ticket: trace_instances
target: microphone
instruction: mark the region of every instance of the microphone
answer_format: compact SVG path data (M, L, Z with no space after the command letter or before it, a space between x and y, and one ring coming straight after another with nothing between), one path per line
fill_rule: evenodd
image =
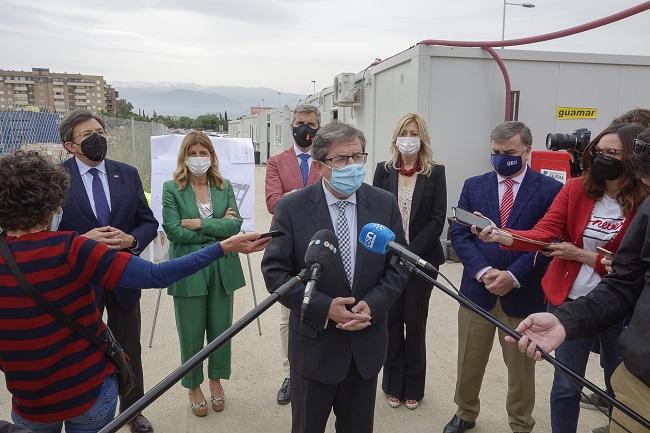
M395 242L395 234L387 227L377 223L367 223L362 229L359 235L359 241L362 246L373 253L385 255L390 251L398 256L405 261L431 272L437 272L437 269L431 264L409 250L405 247Z
M309 270L307 284L306 282L303 302L301 308L301 317L305 313L310 302L314 288L321 275L321 269L329 265L338 252L338 241L336 235L330 230L325 229L319 231L314 234L309 243L305 255L304 260Z

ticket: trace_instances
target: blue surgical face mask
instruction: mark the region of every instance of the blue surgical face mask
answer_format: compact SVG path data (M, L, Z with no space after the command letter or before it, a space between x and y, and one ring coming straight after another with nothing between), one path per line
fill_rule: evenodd
M63 211L60 207L59 210L53 214L53 217L50 226L50 231L57 231L63 216Z
M515 156L511 155L503 154L491 154L491 162L496 172L502 176L507 177L511 176L515 174L521 170L523 166L523 162L522 155Z
M346 197L350 196L356 192L361 186L365 177L365 167L361 164L352 164L339 168L331 168L332 172L330 181L326 180L334 190Z

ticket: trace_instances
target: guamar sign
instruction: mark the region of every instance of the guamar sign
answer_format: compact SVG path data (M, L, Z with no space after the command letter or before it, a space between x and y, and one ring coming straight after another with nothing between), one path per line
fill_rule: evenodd
M598 109L591 107L578 107L558 106L556 109L556 118L561 120L572 119L596 119L598 116Z

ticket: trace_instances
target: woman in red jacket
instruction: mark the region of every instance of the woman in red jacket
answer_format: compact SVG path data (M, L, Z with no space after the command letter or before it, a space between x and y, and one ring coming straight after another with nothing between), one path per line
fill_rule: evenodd
M590 292L607 272L601 261L603 257L596 247L615 252L635 212L648 194L648 188L634 175L631 163L634 139L644 128L637 124L619 124L608 127L593 140L584 152L581 160L583 175L579 178L569 180L560 192L543 218L531 230L493 230L490 226L478 235L485 242L499 242L510 249L533 251L539 249L539 245L516 238L520 236L549 244L543 249L553 258L542 281L542 286L551 311L564 302L569 302ZM550 399L552 432L557 433L576 433L579 412L580 388L556 370ZM563 342L555 351L556 358L584 377L592 341L591 337ZM623 324L618 324L599 334L601 353L604 363L604 375L608 393L613 394L609 381L621 358L616 345Z

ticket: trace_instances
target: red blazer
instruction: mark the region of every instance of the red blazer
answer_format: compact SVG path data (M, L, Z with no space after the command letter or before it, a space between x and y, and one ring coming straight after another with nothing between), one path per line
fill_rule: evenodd
M569 180L560 191L541 220L531 230L508 230L509 232L548 243L558 240L574 243L578 248L583 248L583 235L596 202L587 195L580 178ZM579 261L565 260L554 257L551 262L542 280L542 287L547 300L552 304L557 306L565 301L582 265ZM604 248L616 253L624 234L633 218L636 208L624 216L625 220L619 232ZM522 251L535 251L540 247L523 241L514 240L513 245L504 248ZM604 276L607 272L601 263L602 255L598 254L594 270Z
M303 188L303 181L293 144L290 148L268 159L265 183L265 193L267 210L273 215L277 203L284 195L287 192ZM320 180L320 175L315 166L315 162L312 158L307 184L310 185Z

